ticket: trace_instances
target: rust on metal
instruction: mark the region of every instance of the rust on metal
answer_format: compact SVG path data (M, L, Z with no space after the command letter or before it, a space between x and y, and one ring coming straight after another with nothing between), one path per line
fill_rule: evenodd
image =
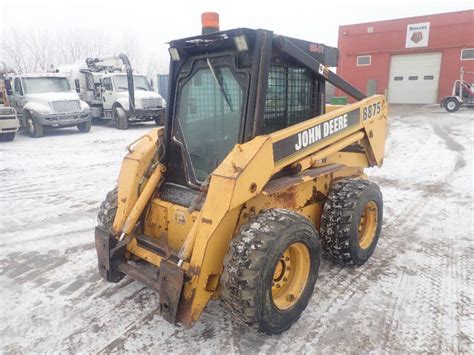
M187 270L187 274L192 278L194 276L199 276L200 274L200 269L199 267L194 265L190 265L189 269Z
M291 187L287 190L283 190L278 192L271 196L278 203L276 204L285 208L294 208L299 207L296 205L298 205L296 197L296 191L295 187Z
M312 194L310 198L306 201L303 207L306 207L313 204L318 203L324 202L327 198L327 196L322 193L323 192L317 190L316 186L313 186Z
M179 267L175 264L167 260L162 260L160 265L159 280L160 307L162 316L164 319L171 323L176 323L177 313L184 280L184 270Z
M187 298L185 292L183 292L183 296L180 301L179 308L177 316L177 321L182 324L187 328L193 327L192 326L196 320L192 318L192 306L194 299L195 293L195 289L192 289L189 296Z

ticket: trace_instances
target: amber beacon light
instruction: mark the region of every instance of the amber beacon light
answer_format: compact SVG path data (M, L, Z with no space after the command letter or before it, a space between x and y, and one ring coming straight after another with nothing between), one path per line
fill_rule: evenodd
M219 31L219 14L215 12L203 12L201 16L202 30L202 34L206 34Z

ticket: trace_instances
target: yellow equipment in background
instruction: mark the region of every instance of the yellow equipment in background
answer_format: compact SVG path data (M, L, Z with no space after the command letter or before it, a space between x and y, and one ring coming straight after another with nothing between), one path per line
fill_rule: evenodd
M381 166L383 161L388 109L385 97L377 95L368 98L329 70L328 66L337 66L337 48L276 35L266 30L237 29L211 33L171 42L170 94L165 127L154 129L130 145L121 169L117 188L110 192L101 207L96 235L99 269L104 279L118 283L126 274L159 291L161 315L171 323L180 322L189 327L195 323L211 298L221 298L237 319L268 334L277 334L289 328L300 316L312 295L318 272L322 250L330 259L345 265L362 265L374 252L381 231L383 202L379 188L364 175L364 167ZM325 106L324 88L327 80L357 99L355 103L344 106Z

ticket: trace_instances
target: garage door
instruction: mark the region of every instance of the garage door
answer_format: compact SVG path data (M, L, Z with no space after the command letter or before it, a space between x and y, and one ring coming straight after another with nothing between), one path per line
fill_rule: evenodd
M432 104L437 102L438 87L441 59L441 53L422 53L424 54L395 55L391 57L390 73L388 93L388 99L390 103Z

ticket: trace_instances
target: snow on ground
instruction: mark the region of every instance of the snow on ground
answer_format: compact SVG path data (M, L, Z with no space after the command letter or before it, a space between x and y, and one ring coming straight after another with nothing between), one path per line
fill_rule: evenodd
M187 353L191 351L216 353L233 352L323 352L329 354L343 352L474 352L474 299L473 156L474 111L463 110L451 115L436 106L397 106L392 108L385 162L382 169L371 169L368 175L382 187L385 203L383 231L378 247L370 261L360 268L344 268L323 260L313 299L300 319L290 330L279 336L262 335L237 324L217 301L211 302L195 327L189 330L169 324L157 315L158 295L143 285L128 278L117 284L107 284L98 277L93 239L97 210L107 191L114 186L126 145L152 126L144 124L122 132L106 126L94 126L89 134L79 134L73 129L53 131L42 139L33 139L21 134L13 142L0 144L0 228L1 232L0 247L0 346L3 353L46 352L111 352L118 351Z

